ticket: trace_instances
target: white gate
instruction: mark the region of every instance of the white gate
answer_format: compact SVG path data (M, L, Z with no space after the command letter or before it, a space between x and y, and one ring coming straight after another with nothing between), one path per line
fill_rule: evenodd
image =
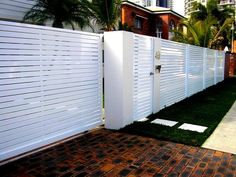
M84 33L80 32L44 27L0 21L0 161L28 151L68 137L95 127L102 124L101 115L102 99L101 64L101 36L97 34Z
M153 76L154 72L153 59L153 41L152 37L145 36L139 35L134 35L134 68L133 66L134 74L134 97L133 95L134 103L134 112L133 117L134 115L134 120L138 120L152 114L152 110L153 88Z
M186 44L183 44L171 41L161 39L161 65L162 65L160 77L160 109L182 100L185 98L185 77L186 79L185 71L185 66Z

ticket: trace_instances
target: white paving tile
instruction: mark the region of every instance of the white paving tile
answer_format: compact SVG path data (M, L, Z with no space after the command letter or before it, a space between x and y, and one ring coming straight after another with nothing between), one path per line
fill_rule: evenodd
M146 118L143 118L143 119L138 120L138 122L144 122L150 119Z
M162 119L156 119L151 122L151 123L163 125L167 126L172 127L178 123L179 122L173 121Z
M179 127L178 128L180 129L194 131L201 133L203 133L208 127L191 124L185 123L183 124Z

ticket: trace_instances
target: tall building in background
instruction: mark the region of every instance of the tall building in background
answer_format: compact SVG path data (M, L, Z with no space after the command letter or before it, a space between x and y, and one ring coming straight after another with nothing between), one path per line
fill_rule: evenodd
M202 4L206 6L206 5L208 1L206 0L185 0L185 16L189 16L193 10L192 11L193 3L196 2L200 3ZM225 9L223 8L228 7L234 10L235 10L235 15L236 13L236 0L218 0L219 4L218 4L221 9Z
M236 15L236 4L235 0L220 0L220 4L219 5L222 9L226 7L228 7L234 10Z
M156 6L167 8L168 8L172 9L173 7L173 1L175 0L129 0L129 1L134 3L145 7Z
M156 0L156 6L158 6L168 8L173 9L173 0Z
M207 0L185 0L185 5L184 3L185 9L185 16L189 16L190 15L192 11L193 5L195 2L201 3L206 6L207 2Z
M151 7L152 9L156 7L160 7L167 8L174 11L183 16L185 15L184 12L184 1L186 0L128 0L128 1L139 5L145 7L149 8Z

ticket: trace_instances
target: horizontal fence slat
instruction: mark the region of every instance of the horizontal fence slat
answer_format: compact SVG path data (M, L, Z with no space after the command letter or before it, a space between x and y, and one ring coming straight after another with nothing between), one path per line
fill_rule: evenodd
M13 156L24 152L73 135L102 124L101 116L102 100L102 81L101 60L102 54L101 39L101 35L97 34L88 33L47 27L10 22L0 21L0 147L1 151L0 156L0 161ZM20 3L16 0L15 5Z

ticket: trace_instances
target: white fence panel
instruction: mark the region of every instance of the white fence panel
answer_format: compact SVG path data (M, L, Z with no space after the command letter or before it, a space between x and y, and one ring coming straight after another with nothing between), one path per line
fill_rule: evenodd
M1 0L0 3L0 19L5 19L17 21L22 21L24 16L26 12L30 10L35 3L35 0Z
M205 65L205 88L207 88L213 85L214 85L215 69L215 50L209 49L206 50Z
M187 60L188 64L188 69L187 67L188 73L188 83L187 87L188 92L187 96L190 96L198 92L203 90L203 59L204 55L203 48L195 46L189 45L188 50L189 55L188 56Z
M222 81L223 81L224 77L224 64L225 52L223 51L218 51L217 54L218 52L217 56L216 71L216 82L218 83Z
M63 30L52 28L7 22L0 21L0 161L25 152L90 129L102 124L101 115L102 98L101 65L101 36L97 34L85 33L68 30Z
M185 63L186 45L184 44L166 40L161 40L161 61L162 69L161 67L160 86L160 109L173 104L182 100L185 98L185 77L186 79L185 70Z
M164 108L180 101L198 92L223 80L224 76L224 52L214 50L175 42L136 34L130 32L118 31L113 32L105 32L104 37L105 63L105 91L106 127L112 129L119 129L131 123L136 120L143 118ZM114 40L117 43L114 45Z
M134 35L134 88L134 112L133 117L134 115L134 120L138 120L147 116L151 114L152 113L153 81L153 76L151 72L153 73L153 41L152 37L145 36L139 35Z

